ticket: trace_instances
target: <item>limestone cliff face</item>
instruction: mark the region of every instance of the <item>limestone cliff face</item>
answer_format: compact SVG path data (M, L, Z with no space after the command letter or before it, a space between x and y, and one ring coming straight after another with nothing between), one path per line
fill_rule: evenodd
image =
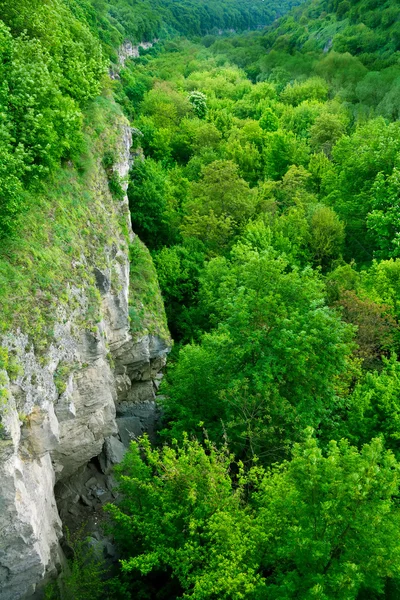
M148 331L131 333L129 318L129 301L130 271L128 246L134 235L130 227L127 199L115 201L107 191L103 210L114 212L122 225L120 234L104 251L106 258L98 267L90 257L82 255L81 260L93 273L101 297L97 327L87 328L82 323L89 306L88 294L84 283L78 281L67 292L74 301L67 307L60 305L55 319L53 340L43 352L36 351L27 334L20 330L13 331L0 340L0 345L18 359L19 371L12 381L4 370L3 377L8 393L6 405L1 408L0 454L0 599L7 600L35 597L44 577L59 570L63 557L59 544L63 529L54 494L55 482L65 483L106 447L111 449L120 437L125 441L154 425L155 395L169 347L168 336ZM131 133L127 123L122 123L118 137L118 161L115 168L123 179L127 176L130 163ZM103 183L106 187L106 176L103 172Z
M118 54L118 59L119 65L123 68L127 59L130 58L138 58L140 55L140 48L147 49L151 48L158 40L154 38L153 42L141 42L137 44L132 44L130 41L126 41L119 49Z

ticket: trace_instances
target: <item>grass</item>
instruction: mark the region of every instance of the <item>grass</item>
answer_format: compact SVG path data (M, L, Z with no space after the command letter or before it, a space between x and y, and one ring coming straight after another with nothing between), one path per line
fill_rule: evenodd
M109 191L107 176L101 165L102 157L110 148L115 149L124 119L117 106L108 97L100 97L88 108L85 132L87 149L77 165L70 164L59 170L40 192L31 198L30 209L26 212L17 238L5 241L0 249L0 334L6 334L19 328L29 335L38 350L43 350L52 338L55 320L60 317L60 308L65 308L67 314L78 307L79 302L72 290L84 288L88 304L84 310L85 316L81 325L94 329L100 317L100 297L94 282L93 267L101 268L107 264L107 250L114 243L121 244L121 226L126 237L122 244L127 251L127 233L126 215L121 214L120 201L112 197Z
M31 198L30 208L26 213L17 237L4 242L0 250L0 339L19 329L28 336L37 354L45 359L46 351L54 337L54 325L58 320L71 318L78 331L84 328L95 331L101 318L101 298L95 282L93 267L101 269L109 264L110 249L115 246L127 255L129 250L128 207L121 200L121 195L110 193L110 166L106 161L111 155L114 161L118 159L118 149L122 127L127 123L119 108L106 92L88 107L85 126L86 152L75 165L69 164L60 169L41 191ZM130 249L132 261L130 300L131 327L133 333L157 333L168 338L164 308L152 259L144 246L137 237ZM117 291L118 282L112 281L113 291Z
M164 306L159 286L155 267L149 251L136 235L129 249L131 268L129 308L130 324L131 331L134 336L144 333L156 334L168 341L170 338Z

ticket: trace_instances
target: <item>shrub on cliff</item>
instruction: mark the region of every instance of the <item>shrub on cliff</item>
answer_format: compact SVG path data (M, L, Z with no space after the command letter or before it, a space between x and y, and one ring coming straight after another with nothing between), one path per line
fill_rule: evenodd
M7 2L0 2L0 172L0 237L15 232L18 217L29 205L31 191L35 191L42 180L60 166L60 162L76 157L83 150L82 107L99 93L100 81L105 69L105 65L100 44L84 20L79 20L61 0L52 3L26 2L18 3L18 7Z

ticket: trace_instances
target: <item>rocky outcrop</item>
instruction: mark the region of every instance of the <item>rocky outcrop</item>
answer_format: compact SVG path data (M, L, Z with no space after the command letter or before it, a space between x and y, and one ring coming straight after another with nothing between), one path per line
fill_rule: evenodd
M130 41L126 41L119 47L117 55L117 64L111 65L109 72L111 79L118 79L120 78L119 74L120 70L124 68L127 60L131 58L139 58L140 54L140 48L147 50L159 41L156 37L152 42L140 42L135 44Z
M4 370L2 379L9 396L1 409L0 450L0 599L5 600L40 597L40 589L47 576L59 571L63 556L60 546L62 527L54 490L56 484L62 509L67 512L77 503L92 506L95 496L101 503L113 497L105 482L101 493L98 483L87 485L92 457L102 455L104 474L123 456L123 444L146 430L153 430L157 414L155 399L161 371L169 349L169 342L154 333L131 334L129 320L129 272L128 241L121 228L120 238L114 240L105 251L106 260L100 265L91 265L89 258L82 256L82 262L92 269L98 292L101 296L97 326L89 328L82 323L91 304L84 286L72 286L67 292L73 300L69 309L60 307L54 320L53 339L44 351L35 348L27 334L20 330L7 334L0 343L18 363L18 371L11 380ZM116 169L122 178L126 177L130 163L131 132L126 123L121 129ZM118 213L131 241L133 237L128 218L127 199L115 201L109 195L109 202ZM77 493L77 480L86 490L86 494Z
M129 58L138 58L140 55L140 48L147 49L151 48L158 40L156 39L151 42L141 42L137 44L132 44L129 40L120 46L118 53L118 60L120 67L124 68L126 60Z

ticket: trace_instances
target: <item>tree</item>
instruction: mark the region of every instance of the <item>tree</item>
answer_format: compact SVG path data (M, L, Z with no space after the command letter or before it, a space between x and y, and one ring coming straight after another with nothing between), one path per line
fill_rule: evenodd
M197 314L196 300L199 284L199 277L204 265L205 256L202 242L195 239L195 243L170 247L165 247L152 255L157 270L157 274L165 306L170 331L175 341L190 340L199 336L198 330L202 324L197 321L202 316Z
M263 156L265 164L265 174L266 178L277 180L283 177L291 165L302 166L307 165L308 157L308 149L305 143L299 139L291 132L280 130L266 134L266 141Z
M277 131L279 127L279 119L273 111L268 107L263 113L259 121L260 127L264 130L270 132Z
M312 149L316 152L322 151L329 157L331 156L331 152L333 147L336 143L345 133L346 129L342 119L337 115L326 112L317 117L310 129L310 144Z
M342 290L336 305L342 308L342 316L345 321L357 326L356 341L359 347L354 353L363 360L365 368L371 368L379 366L382 356L397 348L399 340L399 328L395 320L391 314L391 308L382 304L378 304L367 298L361 299L352 291L348 290Z
M385 177L383 173L379 173L374 183L372 190L371 212L367 216L367 225L375 242L375 257L383 259L400 257L400 218L399 214L400 208L400 170L395 167L391 175Z
M316 202L316 198L311 192L311 174L303 167L291 166L282 178L282 181L277 183L275 189L275 196L279 207L283 210L293 206L305 208Z
M185 117L192 112L192 106L188 98L175 89L169 82L157 82L153 89L146 93L142 102L141 109L143 114L151 116L155 124L160 127L172 127L176 125Z
M307 600L312 597L321 600L357 600L361 591L369 598L383 590L385 579L400 575L399 511L395 498L399 483L399 466L392 454L385 451L381 439L375 439L359 451L344 440L330 443L324 454L308 428L301 444L295 446L291 460L269 470L256 465L246 472L224 446L218 450L208 442L203 446L186 438L181 444L152 450L147 439L132 445L118 471L122 501L107 508L113 520L113 532L122 553L122 571L134 580L141 576L142 585L150 574L164 583L161 595L202 600L217 598L228 600Z
M167 179L166 174L159 163L150 158L145 160L136 160L130 174L130 184L128 188L128 195L133 228L143 241L151 248L159 246L168 239L168 232L166 220L167 206Z
M151 572L161 575L166 570L170 579L176 581L173 596L204 600L211 597L233 600L251 598L262 580L257 571L253 541L251 537L251 516L241 507L245 483L239 480L235 487L229 474L234 459L227 450L217 451L210 443L203 447L197 442L185 440L181 446L164 447L160 450L153 450L145 438L139 444L133 443L119 470L119 477L122 500L118 506L110 506L109 511L114 522L114 534L123 554L122 568L124 572L146 575Z
M205 215L198 212L188 215L184 219L180 229L181 233L183 239L188 241L192 239L196 239L202 242L207 253L208 257L223 254L229 248L233 241L235 231L237 227L236 223L230 216L222 215L217 216L211 208L210 211Z
M344 226L334 211L328 206L318 205L312 208L310 223L310 248L317 262L325 267L329 265L331 261L339 256L342 250L345 235Z
M370 262L373 256L375 234L367 231L367 216L371 211L374 201L374 183L378 174L391 175L393 171L400 149L399 122L387 124L383 119L372 120L361 126L350 136L343 136L337 143L333 149L332 154L335 165L334 173L326 171L326 180L321 183L328 192L329 202L334 208L337 213L346 223L346 230L348 234L347 255L361 263Z
M373 261L370 269L362 274L362 286L370 298L379 303L384 303L390 307L394 317L399 321L400 315L400 259L391 259L382 262Z
M400 449L399 445L400 435L400 406L399 401L400 379L400 364L395 353L389 358L383 358L383 365L379 371L367 372L357 383L348 400L348 407L341 423L340 434L349 438L351 442L360 446L375 437L382 436L386 447L395 453L396 458L400 459Z
M189 95L189 100L193 107L194 113L201 119L205 119L207 112L207 98L205 94L199 91L192 91Z
M225 146L226 157L235 162L238 166L238 170L241 177L242 177L253 186L262 178L263 171L262 166L262 158L257 146L249 141L246 141L242 143L236 139L231 139Z
M316 77L303 82L305 83L296 82L292 84L288 84L282 92L280 97L283 102L296 106L307 100L314 100L323 101L327 99L328 90L325 80Z
M248 245L239 244L233 249L231 261L219 258L210 261L201 280L200 296L204 312L210 314L211 324L220 324L216 330L204 335L199 344L189 344L181 350L177 362L170 366L163 404L170 429L165 434L170 437L181 436L183 431L195 432L199 422L204 422L211 439L217 441L225 430L233 449L240 456L258 454L265 460L282 457L303 428L310 423L328 428L336 400L333 380L345 371L347 358L351 350L352 328L342 323L335 313L323 306L323 286L311 270L291 270L284 258L276 256L271 248L259 251Z
M60 167L60 161L75 159L83 150L83 120L82 107L99 93L101 79L106 67L99 40L92 34L84 17L80 19L62 2L55 0L50 10L47 2L21 2L17 8L4 1L0 1L0 111L1 115L0 134L0 237L16 233L19 215L28 208L29 191L37 187L38 182Z
M289 105L283 106L282 114L280 121L282 128L286 130L294 133L298 136L303 139L309 140L311 127L317 118L325 110L325 105L319 101L313 100L307 100L295 107Z
M188 200L184 207L186 214L181 227L182 235L186 238L194 237L203 241L211 254L221 252L228 247L239 227L244 224L255 211L256 201L256 190L252 190L244 179L240 178L237 165L233 162L219 160L203 167L201 179L197 182L192 182L192 198Z
M314 438L308 433L304 444L295 447L293 458L262 479L259 490L255 495L257 523L265 534L265 553L261 563L266 577L265 597L269 599L285 599L355 600L362 590L370 598L384 589L385 577L399 577L400 547L397 540L400 523L400 515L395 498L399 482L399 466L392 453L384 451L382 440L376 438L359 452L345 440L330 443L325 456L319 448Z

